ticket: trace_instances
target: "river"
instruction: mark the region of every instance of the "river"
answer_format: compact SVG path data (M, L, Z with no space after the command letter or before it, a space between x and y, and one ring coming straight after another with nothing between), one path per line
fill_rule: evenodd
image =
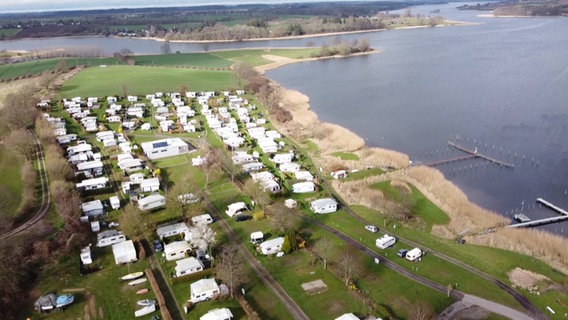
M489 18L476 16L485 12L455 10L455 4L413 7L412 13L428 14L435 9L447 19L479 23L475 25L397 30L340 36L345 39L368 39L372 47L379 49L381 54L293 64L268 72L268 76L286 87L296 89L309 96L312 108L322 120L342 125L363 137L369 146L377 146L407 153L416 164L460 156L459 152L448 147L447 142L452 139L467 147L515 165L514 169L507 169L479 160L467 160L437 167L448 179L462 189L474 203L509 217L522 210L533 219L557 215L535 204L535 198L541 197L563 208L568 208L568 152L565 138L568 134L568 32L568 19L560 17L510 18ZM149 40L99 37L28 39L0 42L0 49L15 50L35 50L82 46L108 55L126 47L137 54L158 54L163 43ZM317 45L334 40L335 36L308 39L221 43L209 44L209 50L253 47L276 47L303 46L311 40ZM188 52L203 51L203 44L171 43L171 51ZM559 234L568 235L568 222L540 227Z
M476 25L400 30L367 34L372 46L380 50L380 54L289 65L269 72L268 76L287 87L299 90L310 97L311 108L324 121L340 124L362 136L369 145L406 152L415 163L424 163L464 155L448 147L448 140L452 139L471 149L514 164L514 169L506 169L481 160L469 160L438 166L439 170L466 193L470 200L486 208L510 217L521 210L534 219L557 215L535 204L536 197L541 197L563 208L568 208L568 153L566 139L568 135L568 32L568 19L560 17L528 18L497 18L477 17L482 12L454 10L455 4L417 7L413 11L429 12L437 7L445 18L480 23ZM568 222L540 227L559 234L568 235Z

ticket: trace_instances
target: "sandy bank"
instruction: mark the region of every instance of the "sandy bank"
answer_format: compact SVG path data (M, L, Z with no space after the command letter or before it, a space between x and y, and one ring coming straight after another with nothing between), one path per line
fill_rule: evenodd
M418 166L409 167L409 157L397 151L367 147L362 138L349 130L340 126L320 121L315 113L310 110L309 98L298 91L287 89L272 81L271 85L278 89L282 98L281 106L292 113L293 120L280 124L273 118L272 123L284 134L294 139L297 143L302 144L309 140L317 145L318 151L310 154L316 165L326 170L332 170L334 166L342 166L352 169L362 169L370 167L396 168L387 174L356 181L333 181L332 185L349 205L358 204L373 208L380 212L389 212L396 209L384 199L380 191L367 188L370 184L380 181L389 180L412 184L429 199L447 213L451 220L448 224L434 226L432 232L438 236L450 239L463 235L468 242L518 252L541 259L562 272L568 274L568 240L562 237L534 229L502 229L501 227L510 223L509 219L471 203L465 194L456 186L445 178L441 172L430 167ZM257 68L261 72L298 61L293 59L264 55L265 58L274 61L269 65ZM337 151L352 152L360 158L356 161L344 161L330 154ZM494 233L486 231L497 227Z

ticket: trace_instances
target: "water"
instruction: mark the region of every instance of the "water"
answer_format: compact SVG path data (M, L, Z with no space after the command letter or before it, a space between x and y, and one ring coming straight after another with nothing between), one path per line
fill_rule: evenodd
M447 148L447 140L459 138L461 144L515 165L514 169L505 169L480 160L468 160L438 167L446 177L460 187L472 201L483 207L510 217L522 209L533 219L556 215L549 210L533 205L537 197L542 197L564 208L568 208L568 154L565 139L568 133L568 57L568 18L483 18L475 16L480 12L451 10L452 4L440 6L440 14L451 19L483 23L479 25L390 31L368 35L371 45L381 50L380 54L291 65L269 72L268 76L285 86L299 90L309 96L312 108L322 120L342 125L362 136L370 146L378 146L408 153L413 161L426 162L459 156L460 152ZM557 233L568 235L568 222L541 227ZM417 8L427 13L433 6Z
M460 187L474 203L510 217L522 209L533 219L556 215L548 210L534 205L536 197L542 197L563 208L568 208L568 152L564 137L568 136L568 57L568 19L559 17L541 18L484 18L475 16L483 12L454 10L455 4L412 8L413 13L427 14L437 7L447 19L482 23L478 25L400 30L341 36L344 40L366 38L382 53L365 56L294 64L269 72L268 76L287 87L297 89L310 97L311 107L322 120L343 125L363 137L369 146L378 146L407 153L416 162L426 162L458 156L460 152L447 148L448 139L459 139L461 144L515 165L514 169L504 169L480 160L469 160L439 167L446 177ZM35 50L80 46L110 54L126 47L138 54L158 54L163 43L149 40L97 37L30 39L0 42L0 50ZM210 50L252 47L274 47L303 46L311 40L318 44L333 41L334 36L309 39L219 43L209 45ZM203 44L170 43L172 51L188 52L203 51ZM568 222L541 227L568 236Z

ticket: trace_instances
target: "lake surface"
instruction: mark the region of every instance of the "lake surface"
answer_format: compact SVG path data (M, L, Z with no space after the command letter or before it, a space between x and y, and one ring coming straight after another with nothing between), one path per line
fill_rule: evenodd
M522 209L533 219L557 215L535 204L536 197L542 197L561 207L568 208L568 104L568 19L559 17L541 18L485 18L476 16L486 12L460 11L454 9L458 4L413 7L412 13L428 14L435 9L440 9L439 14L448 19L481 23L476 25L399 30L340 36L344 39L366 39L382 53L367 56L294 64L269 72L268 76L287 87L299 90L310 97L311 107L322 120L342 125L362 136L368 145L397 150L409 154L413 161L423 163L460 156L460 152L447 148L448 139L458 139L462 145L515 165L514 169L501 168L481 160L469 160L437 167L446 177L460 187L474 203L510 217ZM76 38L26 39L0 42L0 50L34 50L81 46L109 54L127 48L138 54L158 54L162 42L138 39L88 37ZM317 45L331 42L336 36L309 39L219 43L209 45L209 50L254 47L275 47L304 46L311 40ZM188 52L203 51L203 44L171 43L172 51ZM568 235L568 222L541 227L556 233Z
M290 65L269 72L268 76L287 87L299 90L310 97L311 107L322 120L345 126L364 138L368 145L397 150L409 154L413 161L423 163L465 155L448 147L447 142L452 139L467 147L515 165L515 169L506 169L481 160L467 160L437 167L446 177L460 187L474 203L510 217L522 209L533 219L557 215L535 204L536 197L541 197L563 208L568 208L568 87L568 19L559 17L541 18L484 18L475 16L483 12L454 10L455 3L450 5L417 7L413 12L427 12L440 7L440 15L450 19L482 23L477 25L399 30L375 33L366 35L373 47L381 50L380 54ZM568 222L541 227L567 236Z

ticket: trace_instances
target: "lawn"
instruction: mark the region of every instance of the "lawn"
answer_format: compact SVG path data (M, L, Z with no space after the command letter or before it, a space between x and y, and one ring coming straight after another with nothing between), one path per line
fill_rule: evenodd
M2 179L0 179L0 192L2 192L4 196L2 197L3 201L2 205L3 207L3 212L11 215L7 218L12 219L18 213L17 209L20 204L22 196L23 188L21 176L21 167L20 160L17 156L6 151L6 147L0 144L0 172L2 172Z
M62 97L124 95L125 91L129 94L142 95L154 92L169 92L176 91L181 86L187 86L188 90L197 91L224 90L237 87L237 80L234 74L230 71L197 70L184 68L116 66L89 68L81 72L70 79L62 86L61 95Z
M352 153L344 152L335 152L331 155L337 157L343 160L359 160L359 157L356 155Z
M145 66L153 65L154 66L177 66L194 67L217 68L228 68L232 63L231 61L209 53L185 53L181 54L157 55L149 55L131 56L135 61L136 65Z
M133 318L133 313L137 308L136 301L142 299L155 299L153 292L143 295L135 295L136 291L142 288L151 288L148 283L131 287L118 279L130 272L142 271L150 266L147 260L141 260L128 266L115 264L111 247L99 248L93 247L94 263L98 264L103 268L95 273L80 276L79 271L79 254L69 257L62 257L56 267L46 268L40 276L42 280L39 288L41 295L50 292L61 294L69 289L75 297L75 302L63 311L43 314L30 311L28 315L35 319L76 319L89 317L83 313L89 303L86 296L93 295L94 316L91 312L91 319L95 317L109 319L128 319Z
M299 59L309 57L310 55L316 49L310 48L306 48L304 49L252 49L238 50L222 51L212 52L211 54L233 61L240 61L252 66L257 66L270 63L271 61L262 57L264 55L276 55L294 59Z
M113 65L122 64L124 63L114 58L55 58L53 59L44 59L12 64L0 65L0 80L17 78L22 76L29 75L39 74L46 70L54 70L59 62L63 59L68 67L79 65L93 66L104 65Z

